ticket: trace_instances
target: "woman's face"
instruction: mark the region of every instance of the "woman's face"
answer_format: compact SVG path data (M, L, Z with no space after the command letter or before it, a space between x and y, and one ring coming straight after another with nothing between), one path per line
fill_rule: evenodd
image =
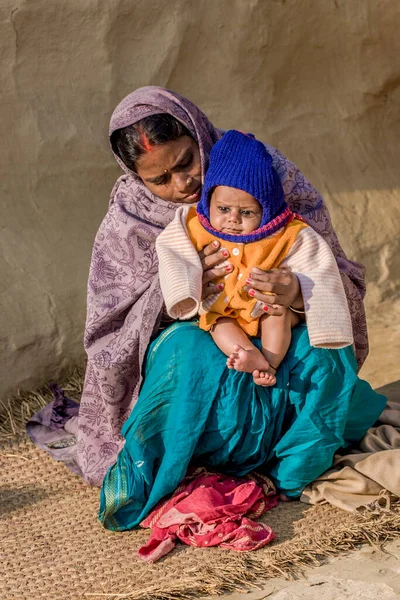
M199 200L201 192L201 169L199 149L197 144L190 136L183 136L178 139L154 146L147 153L142 155L136 162L136 172L149 190L161 199L171 202L192 204Z

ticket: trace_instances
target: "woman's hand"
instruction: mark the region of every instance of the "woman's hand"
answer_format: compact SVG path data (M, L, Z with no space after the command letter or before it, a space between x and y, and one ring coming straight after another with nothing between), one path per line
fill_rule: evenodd
M297 276L288 268L278 268L267 271L254 267L250 276L243 289L252 297L262 301L265 305L267 314L277 316L282 314L282 307L286 307L291 306L299 310L303 310L303 301L299 282Z
M221 267L220 265L228 259L229 253L226 248L220 248L220 242L216 240L203 249L199 254L203 269L203 285L202 300L203 300L212 294L220 292L224 289L224 285L222 282L217 285L212 282L216 279L223 277L232 270L232 266L228 265Z

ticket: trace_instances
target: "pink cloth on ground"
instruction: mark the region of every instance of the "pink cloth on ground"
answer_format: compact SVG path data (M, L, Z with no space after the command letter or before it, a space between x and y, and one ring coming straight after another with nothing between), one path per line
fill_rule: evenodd
M191 481L187 477L170 499L157 506L141 524L142 527L152 529L150 537L146 544L139 549L138 553L141 558L149 562L155 562L173 549L178 540L188 545L200 547L216 546L237 551L249 551L258 549L275 539L275 535L269 525L251 520L259 517L278 503L276 491L268 479L268 486L251 479L240 479L203 471Z

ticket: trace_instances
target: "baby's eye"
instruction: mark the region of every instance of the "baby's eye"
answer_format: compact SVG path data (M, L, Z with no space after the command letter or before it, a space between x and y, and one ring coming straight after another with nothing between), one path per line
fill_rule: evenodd
M221 213L225 213L229 212L229 208L224 206L219 206L218 209Z
M253 211L249 210L242 210L241 213L243 216L248 217L252 216L254 214Z

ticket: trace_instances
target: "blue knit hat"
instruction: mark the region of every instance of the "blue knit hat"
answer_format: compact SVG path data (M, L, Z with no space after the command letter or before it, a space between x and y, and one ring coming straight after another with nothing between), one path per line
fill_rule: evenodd
M231 241L241 241L246 242L264 238L286 224L293 216L284 199L284 193L280 179L272 164L272 158L263 144L250 134L245 134L235 130L230 130L213 146L210 155L209 167L206 174L201 198L197 206L197 213L202 224L209 232L216 233L209 223L210 211L210 200L213 189L217 186L227 186L243 190L253 196L260 204L263 210L261 223L259 229L247 235L234 236L217 231L218 237Z

